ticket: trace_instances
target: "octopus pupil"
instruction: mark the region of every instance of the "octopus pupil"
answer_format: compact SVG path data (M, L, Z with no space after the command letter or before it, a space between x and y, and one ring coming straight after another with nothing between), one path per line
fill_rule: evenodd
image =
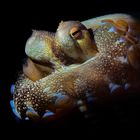
M81 31L79 30L78 30L75 32L71 34L74 36Z

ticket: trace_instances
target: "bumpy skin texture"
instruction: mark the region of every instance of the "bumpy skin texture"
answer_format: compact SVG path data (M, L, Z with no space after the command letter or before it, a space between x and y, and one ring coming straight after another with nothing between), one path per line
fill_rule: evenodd
M45 32L35 31L32 36L28 41L26 47L26 53L29 58L27 62L27 66L23 66L23 74L21 74L15 85L14 97L14 103L18 112L23 119L28 116L27 111L31 108L41 116L47 111L51 111L56 113L60 110L68 110L73 108L78 105L78 100L83 99L90 95L94 96L96 98L100 98L109 96L113 93L120 93L134 91L139 91L139 87L140 77L138 72L140 69L139 61L140 55L140 24L130 16L121 14L117 14L115 15L109 15L85 21L81 23L72 21L68 22L64 22L60 24L56 33L57 34L52 34Z

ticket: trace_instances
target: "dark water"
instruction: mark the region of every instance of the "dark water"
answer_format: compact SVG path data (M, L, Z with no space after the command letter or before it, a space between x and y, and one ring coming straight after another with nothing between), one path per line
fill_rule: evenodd
M61 20L78 20L82 21L93 17L117 12L130 13L139 18L140 18L139 14L140 12L136 5L138 5L137 1L130 2L126 2L118 1L117 2L111 1L97 1L95 0L93 4L89 2L85 4L74 5L70 3L71 7L65 7L56 9L52 6L53 7L51 10L47 9L48 5L42 8L37 8L40 6L31 7L25 4L25 8L20 8L20 6L16 6L8 10L10 11L3 16L4 25L0 27L4 28L4 32L3 37L4 37L3 42L1 53L1 75L0 82L1 86L0 99L0 126L6 131L15 131L15 133L24 129L28 131L41 129L39 130L46 131L43 134L58 130L61 131L60 135L62 136L64 131L68 132L73 131L82 135L86 133L90 136L94 137L95 134L100 135L100 132L108 134L112 133L116 134L120 134L133 132L137 132L140 128L140 97L139 93L133 93L130 95L114 98L108 101L96 103L92 109L93 116L89 119L85 119L83 114L78 112L64 118L64 120L59 120L56 122L49 123L47 126L42 124L41 125L23 121L17 122L13 113L10 106L10 101L12 97L10 93L10 87L15 81L17 77L18 73L21 69L22 65L22 61L25 56L24 48L26 41L31 34L32 29L43 30L55 31L58 25ZM52 9L55 9L56 12L50 14ZM82 9L86 8L86 10Z

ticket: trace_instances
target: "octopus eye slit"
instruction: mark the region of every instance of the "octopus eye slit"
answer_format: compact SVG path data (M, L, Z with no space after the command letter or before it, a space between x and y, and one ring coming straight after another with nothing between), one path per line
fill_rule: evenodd
M74 36L80 32L82 31L78 30L74 32L73 31L72 36Z
M80 39L82 35L82 34L81 30L75 27L71 29L70 34L73 38L78 39Z

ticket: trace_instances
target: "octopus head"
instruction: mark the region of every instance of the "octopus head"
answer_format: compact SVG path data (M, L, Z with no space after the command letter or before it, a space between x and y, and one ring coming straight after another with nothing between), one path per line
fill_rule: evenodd
M90 30L86 28L83 24L78 21L71 21L63 22L63 21L60 23L55 36L57 41L59 45L60 43L61 48L64 52L65 54L74 59L81 59L79 60L83 61L87 60L92 57L97 53L97 49L95 44L92 32L90 32Z
M36 61L43 63L50 62L54 63L60 61L63 63L65 61L69 61L68 64L75 63L80 63L85 61L89 59L94 56L97 52L97 48L94 41L93 33L88 29L81 23L78 21L68 21L66 22L61 22L56 32L57 33L53 33L45 31L33 31L33 33L31 37L28 40L26 44L25 51L27 55L27 56Z

